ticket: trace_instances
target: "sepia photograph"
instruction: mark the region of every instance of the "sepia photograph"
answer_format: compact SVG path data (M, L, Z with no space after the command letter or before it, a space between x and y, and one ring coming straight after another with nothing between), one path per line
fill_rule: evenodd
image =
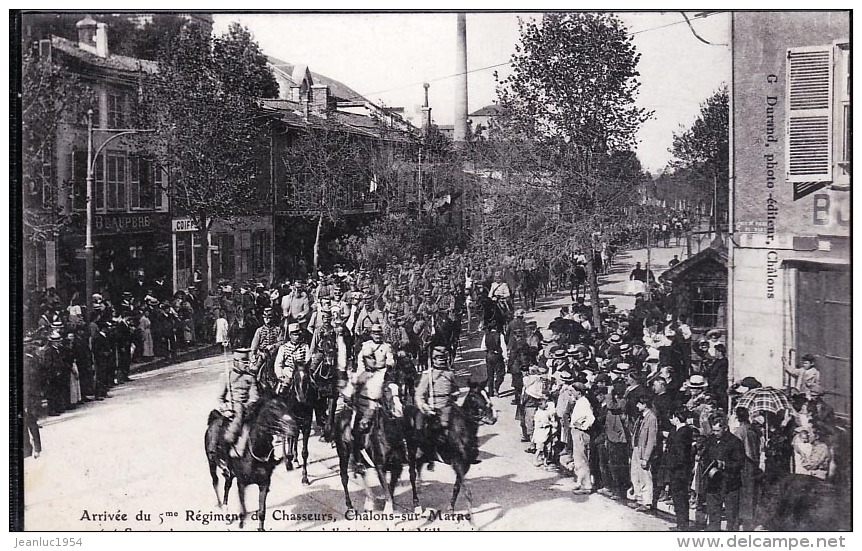
M851 222L851 10L771 11L193 10L10 10L10 489L10 525L15 547L56 545L35 532L684 532L744 532L696 546L772 546L769 534L810 538L812 547L841 547L822 533L852 533Z

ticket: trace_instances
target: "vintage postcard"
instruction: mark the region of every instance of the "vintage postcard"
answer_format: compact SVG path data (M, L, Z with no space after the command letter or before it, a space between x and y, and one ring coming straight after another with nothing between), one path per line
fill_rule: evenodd
M11 200L21 264L10 380L18 419L12 435L12 529L25 532L156 531L338 531L831 532L852 530L851 239L851 11L443 11L259 12L255 11L12 11L17 146ZM54 545L22 534L15 546Z

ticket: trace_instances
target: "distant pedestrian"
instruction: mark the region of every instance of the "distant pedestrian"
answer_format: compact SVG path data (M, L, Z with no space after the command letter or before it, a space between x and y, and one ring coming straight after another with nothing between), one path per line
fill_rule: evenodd
M221 310L218 310L217 317L214 325L215 343L221 346L225 353L230 345L229 336L229 326L228 321L224 316Z

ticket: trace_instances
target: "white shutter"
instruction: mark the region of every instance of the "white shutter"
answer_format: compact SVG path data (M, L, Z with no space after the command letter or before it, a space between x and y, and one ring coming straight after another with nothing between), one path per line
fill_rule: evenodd
M787 106L788 110L787 127L787 182L832 182L832 80L833 76L832 45L823 47L790 49L787 58Z

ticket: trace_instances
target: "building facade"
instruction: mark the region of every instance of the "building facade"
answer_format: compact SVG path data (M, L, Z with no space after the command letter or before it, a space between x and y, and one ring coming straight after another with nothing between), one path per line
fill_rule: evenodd
M94 249L95 289L115 296L140 277L147 279L171 275L170 221L166 172L155 160L137 147L131 123L142 75L156 70L156 63L110 53L105 25L87 17L78 23L78 42L56 36L40 43L40 55L59 59L94 92L94 101L92 105L93 205L92 233ZM55 287L66 300L78 291L83 302L85 275L85 249L88 159L88 129L86 115L75 123L63 125L58 132L54 173L58 192L56 198L62 211L71 216L71 224L43 249L34 248L35 255L44 255L44 271L39 270L34 281L28 282L34 287Z
M740 12L732 14L731 155L731 220L729 302L729 337L732 380L755 375L763 384L783 388L796 382L784 372L783 363L799 365L804 354L814 355L828 401L841 414L849 415L851 398L850 331L850 188L851 182L850 89L850 13L845 11L819 12Z

